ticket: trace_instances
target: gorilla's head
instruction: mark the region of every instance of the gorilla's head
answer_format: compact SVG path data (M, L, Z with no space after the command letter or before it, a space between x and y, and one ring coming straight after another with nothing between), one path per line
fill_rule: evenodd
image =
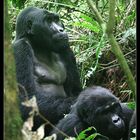
M45 51L45 49L48 51L53 51L58 52L64 50L68 47L69 47L68 40L68 36L66 32L64 30L64 26L60 21L58 14L52 13L44 9L41 9L33 7L28 7L21 12L17 19L16 28L16 35L17 39L23 38L23 37L28 39L34 48L32 49L40 51L42 50ZM43 46L43 49L42 48Z
M81 93L77 100L77 101L73 106L72 112L74 112L78 115L80 119L85 125L90 127L92 126L96 128L98 132L114 140L114 138L118 139L122 137L123 137L125 130L125 125L124 121L122 117L122 109L118 99L112 94L111 93L109 90L102 87L97 86L93 86L86 89L82 92Z

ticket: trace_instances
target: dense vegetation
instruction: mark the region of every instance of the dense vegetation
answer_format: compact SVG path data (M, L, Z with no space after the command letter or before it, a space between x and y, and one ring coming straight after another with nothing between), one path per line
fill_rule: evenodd
M4 82L5 90L5 120L7 121L5 127L5 139L18 139L16 136L21 122L17 108L12 108L13 106L17 106L15 84L15 75L14 60L12 55L12 51L10 47L13 40L15 36L15 24L16 18L19 12L26 7L30 6L34 6L46 9L50 11L59 13L69 35L71 48L72 48L75 54L80 73L81 81L84 88L90 85L100 85L105 87L111 89L116 96L123 102L129 103L130 106L133 106L129 102L135 103L135 95L136 65L136 0L116 0L116 5L113 1L107 0L65 0L7 0L8 9L6 8L9 19L5 18L6 29L5 34L7 35L8 24L9 26L8 35L11 34L9 42L9 38L5 38L5 84ZM10 113L11 109L16 113ZM122 51L123 55L121 54L120 50ZM10 120L8 118L9 116Z

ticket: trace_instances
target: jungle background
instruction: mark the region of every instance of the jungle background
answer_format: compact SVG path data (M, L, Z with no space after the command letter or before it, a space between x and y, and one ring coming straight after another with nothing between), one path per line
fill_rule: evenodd
M75 55L80 74L81 82L84 88L93 85L99 85L107 88L111 90L115 96L116 96L123 102L127 103L131 108L135 108L136 90L136 23L136 0L4 0L4 19L5 23L4 34L4 140L21 140L21 131L23 122L22 122L20 117L20 113L18 109L17 86L15 75L16 75L15 68L14 60L13 56L12 43L15 37L15 26L17 15L25 8L29 6L34 6L46 9L53 12L57 12L65 26L65 30L66 30L69 36L70 45Z

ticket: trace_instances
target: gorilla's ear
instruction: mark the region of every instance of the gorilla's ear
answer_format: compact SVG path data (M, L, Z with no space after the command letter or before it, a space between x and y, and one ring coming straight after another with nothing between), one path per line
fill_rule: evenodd
M84 107L80 106L82 107L77 107L77 112L79 117L82 119L86 118L88 114L87 111L87 109L83 106Z
M82 118L86 116L86 112L85 105L86 105L84 101L82 102L78 100L76 104L74 106L73 104L73 109L76 111L79 118Z
M76 106L77 114L81 121L82 121L89 125L92 125L95 119L94 120L95 115L95 111L94 106L93 107L91 103L86 101L87 102L83 102L79 104Z
M92 107L88 105L88 104L86 101L85 103L81 103L81 104L77 106L77 112L78 116L80 119L81 120L84 122L88 123L89 124L90 124L93 118L94 114L92 113L94 113L92 109L91 110Z
M27 23L27 27L26 31L28 35L29 35L33 34L32 29L32 24L33 24L31 20L28 20Z

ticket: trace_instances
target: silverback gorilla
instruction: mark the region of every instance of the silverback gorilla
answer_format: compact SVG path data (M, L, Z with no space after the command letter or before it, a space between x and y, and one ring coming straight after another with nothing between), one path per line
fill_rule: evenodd
M29 116L31 108L23 106L22 102L33 97L34 94L36 96L39 112L53 124L55 125L58 123L57 127L63 131L67 134L71 136L75 136L73 129L75 126L78 133L82 130L90 126L94 125L101 134L107 136L113 140L119 140L119 138L123 137L123 140L128 140L124 138L126 138L128 133L129 123L132 113L132 111L118 102L117 98L108 91L107 89L99 87L93 88L89 88L81 92L82 90L79 76L74 55L69 45L68 40L68 36L64 29L64 25L60 22L58 14L48 12L46 10L33 7L28 7L22 11L19 15L17 19L16 26L16 36L15 40L13 44L16 67L16 74L20 95L19 93L20 103L20 108L24 122ZM36 115L34 118L34 126L33 130L35 130L45 121L40 118L41 117ZM48 136L52 129L50 125L46 125L45 131ZM58 140L60 140L64 137L54 130L58 135ZM70 111L70 113L65 119L63 114L68 114ZM72 110L70 109L72 104Z
M19 94L20 102L24 102L28 95L29 100L34 94L36 96L39 109L40 113L46 117L50 121L54 124L58 122L64 115L68 113L71 105L75 97L80 93L81 89L80 77L79 76L74 55L69 46L68 40L68 36L66 32L64 32L64 25L60 22L58 14L48 12L46 10L33 7L28 7L22 11L19 15L17 19L16 26L16 36L14 44L13 42L14 53L16 65L16 71L17 81L19 85L19 89L20 95ZM23 120L27 120L30 109L20 104L21 111ZM34 129L38 128L42 122L41 118L39 116L35 116Z

